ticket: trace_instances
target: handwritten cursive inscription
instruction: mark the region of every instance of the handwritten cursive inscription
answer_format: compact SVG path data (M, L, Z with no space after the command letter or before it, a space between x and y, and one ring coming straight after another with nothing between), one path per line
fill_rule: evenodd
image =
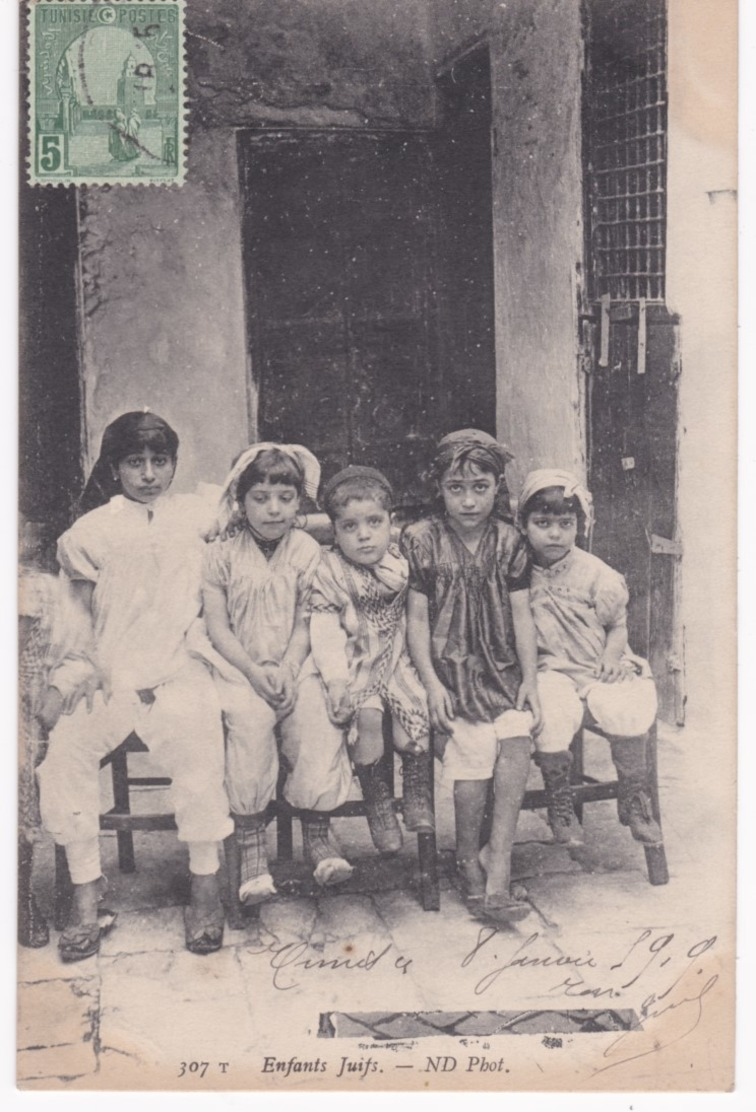
M310 972L319 970L372 972L380 965L393 968L405 976L413 960L400 954L392 961L390 954L394 944L389 943L381 950L368 949L362 957L354 955L331 957L318 956L305 941L282 943L277 940L259 947L249 947L247 953L258 955L268 955L268 963L273 972L272 983L276 989L284 991L298 987L300 983L295 977L295 973Z

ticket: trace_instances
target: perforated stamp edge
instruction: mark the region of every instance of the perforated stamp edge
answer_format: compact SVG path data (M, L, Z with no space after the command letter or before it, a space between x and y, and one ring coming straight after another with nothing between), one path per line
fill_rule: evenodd
M183 185L187 170L188 145L188 125L185 11L185 0L25 0L27 11L24 33L26 39L24 80L25 84L24 105L27 120L25 162L27 183L32 186L46 188L90 186L106 187L121 186L172 188ZM179 147L176 166L170 177L142 176L73 175L56 178L41 177L35 172L36 126L35 99L36 95L35 12L44 7L61 8L69 4L81 4L94 8L115 8L122 6L150 5L175 8L178 15L178 65L177 114Z

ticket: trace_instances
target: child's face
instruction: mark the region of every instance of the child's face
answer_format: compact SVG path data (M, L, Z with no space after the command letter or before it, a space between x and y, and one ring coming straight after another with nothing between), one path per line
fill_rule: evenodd
M295 487L280 483L268 483L267 481L253 484L244 496L243 505L246 518L251 528L265 540L278 540L292 527L300 508L300 496Z
M389 544L391 523L389 512L373 498L351 499L333 522L336 542L344 556L356 564L369 567L379 564L383 558Z
M524 531L534 554L535 562L541 567L549 567L563 558L575 546L578 524L576 513L557 514L551 513L530 513Z
M176 460L166 453L154 451L147 446L119 460L116 470L123 494L129 499L144 504L154 503L170 486L176 469Z
M440 481L440 488L447 515L456 528L462 533L473 533L483 525L493 512L499 481L492 473L482 470L475 464L467 463L462 468L445 472Z

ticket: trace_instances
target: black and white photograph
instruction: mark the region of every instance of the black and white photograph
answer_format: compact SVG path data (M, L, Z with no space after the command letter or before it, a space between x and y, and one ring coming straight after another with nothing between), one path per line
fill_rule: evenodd
M23 1092L728 1093L735 1084L737 669L738 0L21 0L16 27L18 87L18 442L17 1087Z

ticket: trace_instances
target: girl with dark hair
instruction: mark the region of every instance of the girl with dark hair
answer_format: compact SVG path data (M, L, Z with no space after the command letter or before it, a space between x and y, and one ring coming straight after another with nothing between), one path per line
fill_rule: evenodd
M71 915L58 943L62 959L71 962L96 954L102 934L115 918L97 911L104 887L99 850L99 762L134 730L169 776L179 839L188 843L192 888L184 919L187 949L201 955L217 950L222 942L223 916L218 883L218 844L232 830L223 783L223 739L220 711L211 677L204 665L190 655L187 637L201 610L200 575L204 538L218 504L192 494L169 494L177 463L178 437L164 420L148 411L123 414L105 430L100 454L81 499L82 515L58 541L58 560L77 607L87 615L92 638L85 651L72 652L51 675L40 719L51 735L48 754L38 771L42 820L57 843L65 847L74 890Z
M445 775L453 780L458 868L470 910L493 922L509 922L524 918L531 908L511 881L511 851L530 764L531 734L539 727L535 633L528 603L530 561L527 548L514 526L505 521L501 502L506 496L503 471L512 454L491 436L477 429L463 429L442 438L433 465L442 512L406 527L401 545L409 563L408 646L427 694L430 722L437 735L446 739L443 757ZM479 852L486 803L493 783L493 823L488 844Z

